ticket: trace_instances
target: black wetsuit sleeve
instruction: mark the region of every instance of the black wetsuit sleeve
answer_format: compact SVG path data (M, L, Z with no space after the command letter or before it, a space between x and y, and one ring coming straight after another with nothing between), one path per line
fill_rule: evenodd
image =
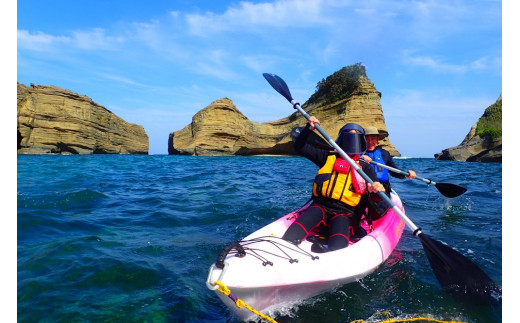
M379 181L377 177L377 175L374 169L371 165L366 163L363 159L360 159L360 164L363 171L372 181Z
M383 149L381 149L382 153L382 157L386 165L394 168L398 168L395 164L390 154L387 150ZM396 173L390 170L388 170L390 175L393 177L401 179L404 179L405 177L406 176L400 173Z
M300 134L296 139L294 143L294 148L298 154L305 157L321 168L326 162L329 151L327 150L317 148L307 143L307 139L312 131L308 123L303 129Z

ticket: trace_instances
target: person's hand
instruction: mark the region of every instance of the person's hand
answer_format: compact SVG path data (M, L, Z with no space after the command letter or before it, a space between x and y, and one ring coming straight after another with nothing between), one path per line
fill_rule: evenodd
M372 183L374 184L367 183L367 186L370 193L385 192L385 188L384 187L381 183L376 181L376 182Z
M411 179L417 178L416 177L416 173L412 170L410 170L408 171L409 175L410 176L406 176L406 178Z
M363 157L366 163L370 164L372 160L372 158L371 158L367 155L363 155Z
M315 129L315 123L320 124L320 122L316 117L312 116L311 116L308 121L310 126L310 129L313 130Z

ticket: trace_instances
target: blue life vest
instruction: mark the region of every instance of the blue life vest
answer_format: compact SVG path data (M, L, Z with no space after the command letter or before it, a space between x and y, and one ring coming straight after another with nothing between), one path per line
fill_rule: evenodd
M377 175L379 181L381 182L385 182L389 181L389 176L388 169L381 167L371 163L370 165L374 168ZM381 150L376 148L373 152L366 152L366 156L367 154L372 160L381 164L385 164L385 163L382 157L382 153Z

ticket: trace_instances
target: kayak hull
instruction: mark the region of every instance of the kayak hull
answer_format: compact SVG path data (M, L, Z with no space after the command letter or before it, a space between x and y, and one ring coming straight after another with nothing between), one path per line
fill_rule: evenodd
M372 272L388 258L400 240L405 224L394 210L390 209L384 217L373 222L373 232L368 231L368 225L363 221L362 226L367 229L368 235L354 243L351 242L347 248L325 253L311 252L312 242L304 239L298 247L280 238L299 215L306 207L288 214L249 235L239 242L246 252L245 256L234 249L225 256L223 269L212 264L206 283L231 310L238 318L245 320L253 318L255 314L250 310L236 305L236 299L240 299L252 308L263 313L270 313L344 285L361 279ZM404 213L404 209L397 194L392 192L391 197L395 205ZM218 290L217 281L227 287L232 294L227 295Z

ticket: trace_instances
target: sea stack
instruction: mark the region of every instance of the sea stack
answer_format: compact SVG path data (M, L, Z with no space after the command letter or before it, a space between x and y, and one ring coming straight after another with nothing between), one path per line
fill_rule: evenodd
M461 143L457 146L451 148L445 149L440 153L434 155L435 159L440 160L449 160L475 162L502 162L502 95L500 95L496 102L490 106L486 108L484 113L479 119L471 128L469 132Z
M213 102L195 114L191 123L180 130L170 133L168 141L168 153L173 154L206 156L211 155L239 155L279 154L295 155L290 134L294 127L306 125L307 120L297 112L282 119L270 122L258 123L250 120L244 116L229 98L223 98ZM318 83L318 90L301 106L305 111L319 119L324 130L333 137L337 135L340 128L348 122L354 122L364 126L376 126L380 131L388 133L380 101L381 94L367 76L365 67L360 64L345 67ZM388 137L379 143L394 156L401 156ZM291 110L290 105L286 107L276 107Z
M148 136L142 126L127 122L90 98L59 87L35 85L28 86L17 83L17 154L148 154L149 145Z

